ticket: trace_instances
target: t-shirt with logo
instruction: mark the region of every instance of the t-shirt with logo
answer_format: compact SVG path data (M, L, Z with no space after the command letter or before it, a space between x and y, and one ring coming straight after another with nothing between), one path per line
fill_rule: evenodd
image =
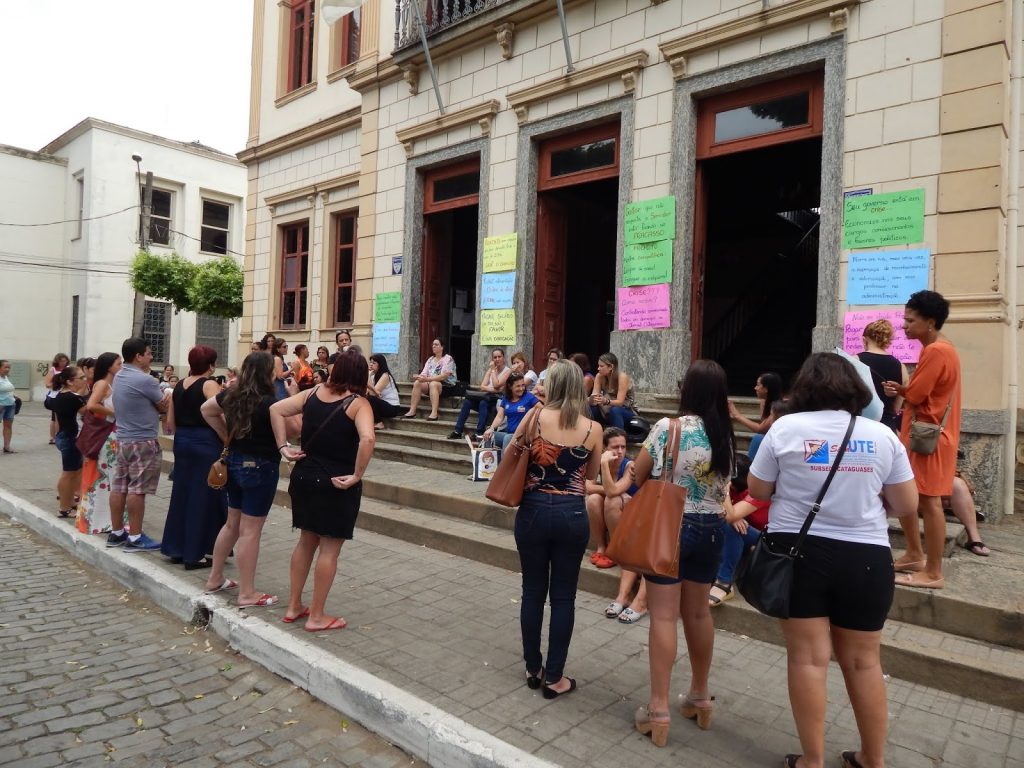
M514 402L510 402L504 396L499 400L498 406L504 409L507 420L505 431L512 435L515 431L524 417L539 401L536 396L531 393L527 392L518 400Z
M859 416L843 459L823 500L821 508L808 531L810 535L852 542L889 546L886 515L880 496L883 486L913 480L913 475L905 448L889 427ZM776 483L769 513L769 531L798 533L827 476L849 423L850 415L844 411L815 411L786 415L775 421L766 435L751 466L750 473L763 481Z

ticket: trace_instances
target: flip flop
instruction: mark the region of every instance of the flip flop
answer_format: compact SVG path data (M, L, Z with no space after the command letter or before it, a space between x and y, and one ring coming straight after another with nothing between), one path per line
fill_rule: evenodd
M922 571L927 561L921 560L919 561L914 561L902 564L902 565L894 563L895 571L902 573L913 573Z
M263 593L257 600L256 602L248 604L240 604L237 606L241 609L269 607L274 606L280 602L279 598L275 595L271 595L267 593Z
M223 591L232 589L238 586L237 582L229 578L225 578L224 582L217 588L205 590L205 594L214 594Z
M347 621L342 618L334 618L329 624L323 627L315 628L311 628L307 625L303 629L308 632L316 632L340 629L344 629L347 625Z
M605 569L613 567L617 564L603 553L595 553L591 558L591 562L599 569Z
M631 625L638 623L643 617L647 615L647 611L638 612L629 607L624 609L618 617L618 622Z
M895 578L895 584L898 585L926 589L940 589L944 588L944 578L932 580L923 580L916 578L917 574L897 574Z
M626 609L620 602L612 601L606 608L604 612L605 616L612 619L617 618Z
M284 616L281 620L283 623L290 624L308 616L310 612L309 608L307 607L300 613L292 617Z
M964 549L977 556L986 557L990 555L990 550L982 541L978 540L976 541L969 541L962 545Z

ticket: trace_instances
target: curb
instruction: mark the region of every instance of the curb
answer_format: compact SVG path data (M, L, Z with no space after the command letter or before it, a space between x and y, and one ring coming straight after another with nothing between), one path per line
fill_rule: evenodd
M0 488L0 513L23 525L184 621L191 621L198 615L209 619L208 627L246 657L298 686L376 734L428 764L448 768L554 768L555 764L534 756L341 659L257 617L241 613L218 596L209 595L148 559L144 554L129 556L108 554L101 536L87 537L61 523L48 512Z

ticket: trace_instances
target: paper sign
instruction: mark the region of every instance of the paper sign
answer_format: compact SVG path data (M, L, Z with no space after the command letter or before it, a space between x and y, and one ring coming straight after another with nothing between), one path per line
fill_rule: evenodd
M675 236L676 209L674 195L660 198L626 204L624 215L624 227L625 241L627 245L665 240L672 240Z
M374 353L391 354L398 353L399 349L399 341L400 323L395 322L393 323L374 323L372 341L372 349Z
M481 310L480 333L480 345L505 345L516 344L515 310L510 309Z
M623 284L627 286L646 285L672 282L672 240L661 240L648 243L626 244L623 253Z
M919 243L924 240L924 211L925 189L914 189L899 192L849 197L844 200L844 212L843 247L849 249Z
M394 292L383 292L375 294L375 306L374 321L377 323L396 323L400 321L401 307L401 294L398 290Z
M847 292L847 303L853 305L869 305L904 304L912 293L928 288L930 251L925 249L913 250L853 252L849 255Z
M517 233L495 236L485 238L483 244L483 272L499 272L514 271L516 267L517 245Z
M880 319L886 319L893 325L894 331L893 340L887 352L905 363L918 363L922 346L919 341L907 339L903 329L904 309L888 310L853 311L845 313L844 324L844 338L843 349L852 355L864 351L863 330L870 323Z
M618 287L618 326L620 330L658 328L670 327L669 294L669 284L659 284L639 287Z
M515 280L515 272L505 272L503 273L486 273L482 275L481 296L481 309L485 310L492 309L508 309L513 307Z

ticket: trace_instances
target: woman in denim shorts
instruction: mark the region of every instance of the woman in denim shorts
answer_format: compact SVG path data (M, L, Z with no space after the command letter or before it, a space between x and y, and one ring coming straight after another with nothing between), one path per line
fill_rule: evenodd
M279 602L278 596L256 590L254 582L262 530L276 493L279 475L280 456L270 423L269 408L276 401L274 378L274 357L263 352L254 352L245 357L236 385L206 401L201 408L202 415L225 443L230 439L227 467L228 518L217 537L214 547L213 562L206 587L209 593L239 587L237 604L243 608L272 606ZM239 584L224 576L225 560L234 547L239 574Z
M690 691L679 698L680 711L686 718L695 719L702 730L710 727L713 704L708 685L715 630L709 608L709 594L718 570L723 541L721 526L724 514L723 504L732 467L735 442L729 414L725 372L715 361L697 360L690 366L680 390L678 458L672 470L671 480L687 490L680 543L679 579L646 574L649 617L649 659L651 675L651 693L648 706L639 708L635 716L636 730L649 735L658 747L666 744L670 719L668 699L672 668L677 652L677 619L682 617L691 671ZM650 476L661 476L671 420L664 417L653 427L636 459L636 485L641 487Z
M67 366L54 377L54 388L58 390L55 396L46 400L44 404L55 416L58 427L55 437L55 442L61 454L62 462L62 472L58 481L59 511L60 517L68 517L76 508L75 493L79 489L83 462L83 457L76 444L79 431L78 415L85 408L87 391L87 378L83 370L75 366Z

